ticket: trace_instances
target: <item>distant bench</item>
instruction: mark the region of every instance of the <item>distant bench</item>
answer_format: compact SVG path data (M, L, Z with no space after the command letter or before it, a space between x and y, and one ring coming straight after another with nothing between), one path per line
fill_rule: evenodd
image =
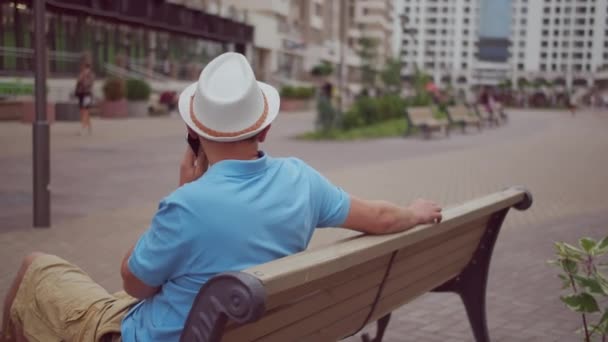
M485 307L486 287L491 255L501 226L510 207L526 211L532 204L531 194L524 189L514 187L444 210L444 220L440 224L417 227L409 231L392 235L376 236L363 235L342 240L326 247L306 251L240 272L233 272L217 275L202 287L191 310L180 341L233 342L256 341L335 341L359 332L367 323L377 321L378 332L374 340L364 334L364 341L381 341L392 311L428 292L453 292L461 295L477 342L489 341Z
M406 113L409 125L409 127L416 127L423 132L423 137L427 139L431 137L432 132L444 130L445 135L449 137L449 123L447 119L438 119L434 117L433 112L431 107L411 107L407 109Z
M482 123L480 118L475 115L471 115L468 108L462 104L457 106L449 107L447 112L449 120L452 124L459 125L461 128L463 133L466 132L466 126L475 126L480 131L482 128Z

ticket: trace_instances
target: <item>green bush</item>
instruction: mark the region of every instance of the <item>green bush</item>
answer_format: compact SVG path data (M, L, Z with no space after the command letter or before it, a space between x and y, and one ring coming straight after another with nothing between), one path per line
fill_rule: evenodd
M148 101L151 91L151 89L149 85L146 81L138 79L130 79L126 81L126 96L128 100L133 101Z
M315 93L315 87L299 87L285 86L281 88L280 93L281 97L289 99L309 99L313 97Z
M351 109L345 113L342 118L342 127L344 130L348 130L364 126L365 124L364 120L363 119L359 114L359 112L353 109Z
M427 92L422 92L411 98L406 99L406 105L409 107L416 107L427 106L431 104L432 100L431 95Z
M103 86L104 98L109 101L117 101L125 98L126 89L125 88L125 83L123 79L113 77L106 79L106 80Z
M404 100L397 95L387 95L377 99L378 103L378 108L380 116L380 120L384 121L385 120L397 118L404 117L405 113L406 104Z
M392 119L404 117L406 105L405 101L396 95L388 95L377 98L367 97L361 97L357 99L349 111L344 114L342 125L343 129L350 129L358 127L370 125Z

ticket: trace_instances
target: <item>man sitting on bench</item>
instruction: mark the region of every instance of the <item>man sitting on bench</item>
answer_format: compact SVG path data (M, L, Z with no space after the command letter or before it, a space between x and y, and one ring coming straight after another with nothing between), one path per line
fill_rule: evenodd
M181 165L179 188L162 200L149 228L125 256L121 265L124 293L110 294L76 266L56 256L36 252L26 257L6 298L3 315L3 341L177 341L197 292L208 279L221 272L241 270L302 251L306 248L316 227L344 227L371 234L386 234L441 220L441 208L433 201L417 200L405 208L387 202L356 199L335 186L310 166L295 158L274 158L258 150L279 110L279 94L273 87L257 81L245 57L235 53L226 53L216 58L205 67L198 81L185 89L179 98L179 111L188 128L190 142Z

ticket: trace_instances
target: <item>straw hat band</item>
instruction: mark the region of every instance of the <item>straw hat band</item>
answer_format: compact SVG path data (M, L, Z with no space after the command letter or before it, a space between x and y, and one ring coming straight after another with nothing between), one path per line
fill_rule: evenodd
M222 132L209 128L199 121L194 112L194 95L191 96L190 103L190 117L192 121L196 126L199 129L205 133L213 137L235 137L240 136L259 129L263 125L266 120L268 113L268 102L266 97L264 93L262 92L264 103L264 107L263 111L257 121L249 127L239 131L231 132Z

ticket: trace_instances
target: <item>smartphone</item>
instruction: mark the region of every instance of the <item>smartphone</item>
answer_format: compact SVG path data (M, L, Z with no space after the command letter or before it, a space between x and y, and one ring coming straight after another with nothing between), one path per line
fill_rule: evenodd
M200 142L198 138L199 137L194 136L194 134L190 132L188 132L187 137L187 141L195 156L198 157L199 152L200 148Z

